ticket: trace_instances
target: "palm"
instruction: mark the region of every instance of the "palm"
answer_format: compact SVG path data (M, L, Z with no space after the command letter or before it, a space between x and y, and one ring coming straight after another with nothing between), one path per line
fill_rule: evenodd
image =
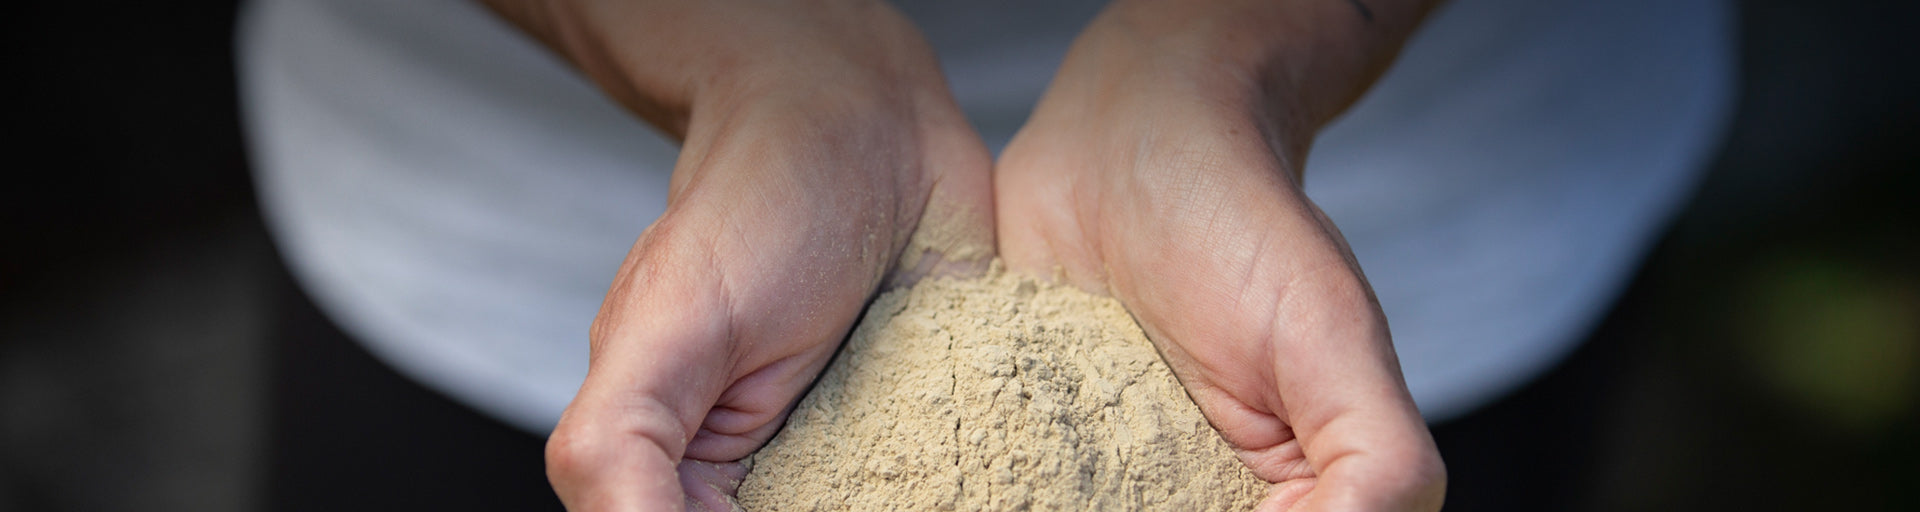
M1370 439L1419 422L1403 387L1380 312L1336 230L1301 193L1279 157L1248 117L1193 104L1108 102L1098 111L1078 110L1070 117L1040 112L1002 156L995 173L1001 253L1013 268L1045 273L1057 267L1076 286L1115 294L1135 315L1201 409L1257 476L1277 484L1263 509L1289 509L1297 503L1354 504L1340 489L1315 491L1327 473L1366 473L1364 464L1332 465L1356 439Z
M788 409L826 364L870 295L888 281L910 280L915 272L941 268L937 262L903 270L896 263L906 251L923 249L908 242L923 216L958 215L984 239L954 241L991 247L988 154L957 113L936 119L893 117L840 104L843 123L828 123L815 114L839 98L785 91L753 95L754 104L694 121L673 179L668 211L642 235L620 270L592 330L592 356L587 380L549 443L549 473L571 508L618 509L680 501L720 511L745 471L738 461L772 438Z

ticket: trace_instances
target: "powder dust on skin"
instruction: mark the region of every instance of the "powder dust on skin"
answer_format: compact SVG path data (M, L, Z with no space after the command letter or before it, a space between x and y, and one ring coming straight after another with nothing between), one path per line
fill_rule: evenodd
M880 296L813 390L799 402L781 432L747 461L752 467L738 491L739 504L749 511L903 510L1252 510L1269 487L1244 466L1201 414L1133 320L1117 301L1003 272L997 262L985 277L967 280L933 279Z

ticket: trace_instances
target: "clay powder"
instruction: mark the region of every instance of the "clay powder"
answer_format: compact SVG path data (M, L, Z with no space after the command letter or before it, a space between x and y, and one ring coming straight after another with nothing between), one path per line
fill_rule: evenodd
M1251 510L1269 486L1252 474L1205 420L1140 329L1117 301L999 271L997 265L986 277L968 280L934 279L880 296L812 391L799 402L782 431L750 459L751 470L739 489L739 504L749 511L927 510Z

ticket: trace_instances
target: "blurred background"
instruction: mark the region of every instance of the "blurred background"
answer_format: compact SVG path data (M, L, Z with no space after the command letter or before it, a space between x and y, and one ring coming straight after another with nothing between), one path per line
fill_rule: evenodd
M1584 357L1501 403L1500 408L1550 407L1541 388L1589 386L1602 405L1581 413L1579 425L1543 425L1510 435L1551 438L1560 428L1591 428L1603 441L1587 457L1539 463L1574 464L1593 509L1920 510L1920 197L1920 15L1912 2L1748 0L1741 3L1741 87L1734 124L1702 190L1652 254ZM0 190L0 511L184 510L217 511L259 509L265 426L268 294L288 283L253 202L237 117L231 38L235 3L215 2L37 3L17 7L5 24L7 84L17 102L6 114L11 170Z

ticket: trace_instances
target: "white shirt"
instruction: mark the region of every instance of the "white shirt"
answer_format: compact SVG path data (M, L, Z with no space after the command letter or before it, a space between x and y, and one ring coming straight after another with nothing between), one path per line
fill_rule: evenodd
M469 0L259 0L244 15L238 36L242 99L260 195L270 228L300 282L330 317L399 372L533 433L549 431L585 376L588 326L621 260L640 232L661 213L677 147L618 107L552 54ZM1440 421L1469 411L1527 382L1573 349L1608 307L1660 230L1689 194L1730 115L1734 56L1731 7L1723 0L1456 0L1436 10L1379 85L1317 139L1307 169L1307 192L1343 230L1383 304L1410 388L1427 418ZM991 147L1009 140L1046 85L1072 38L1099 8L1098 3L1001 1L903 4L939 52L955 95Z

